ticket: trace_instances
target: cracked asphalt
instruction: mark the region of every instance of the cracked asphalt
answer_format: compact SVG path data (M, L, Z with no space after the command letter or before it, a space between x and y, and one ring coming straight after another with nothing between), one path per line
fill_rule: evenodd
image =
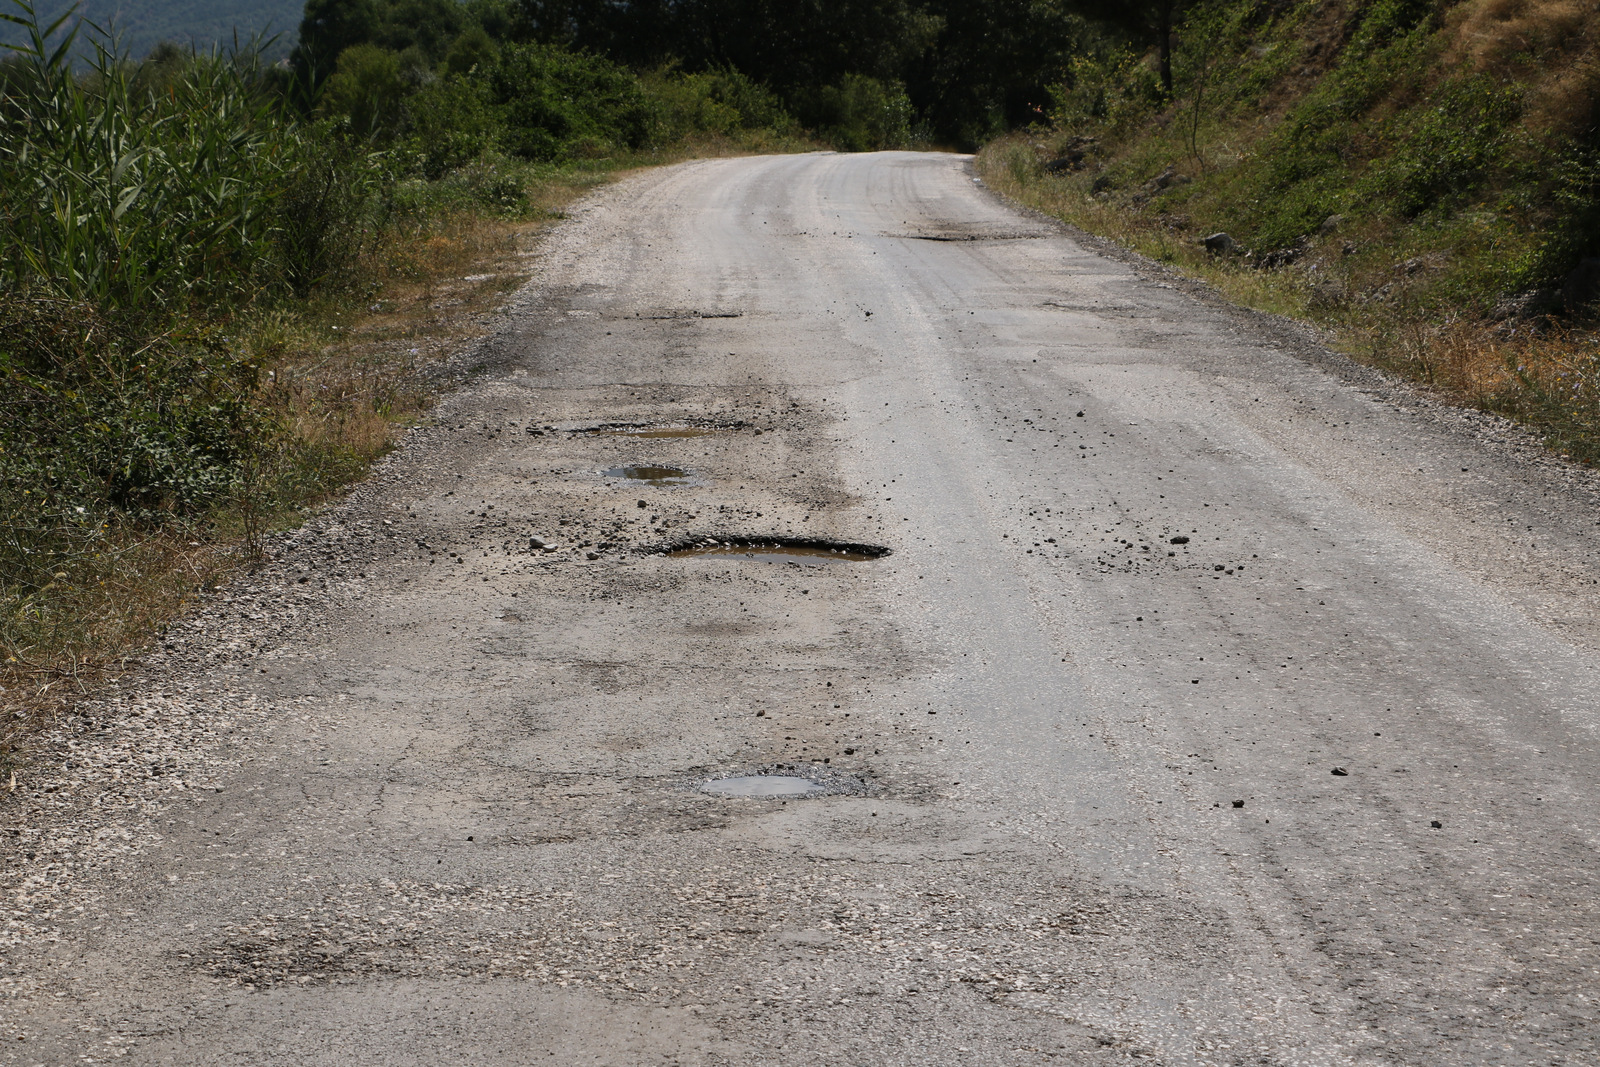
M455 394L348 501L274 543L272 563L222 592L149 654L146 674L83 708L4 804L0 1064L471 1064L1593 1064L1600 1056L1596 1007L1596 483L1497 419L1450 410L1326 351L1299 327L1236 310L1161 269L1004 205L953 155L888 153L710 160L649 171L594 196L548 241L540 269ZM869 561L666 555L668 546L786 539L885 546ZM726 799L700 790L707 779L757 771L813 775L831 787L814 799ZM660 485L605 473L631 465L683 471Z

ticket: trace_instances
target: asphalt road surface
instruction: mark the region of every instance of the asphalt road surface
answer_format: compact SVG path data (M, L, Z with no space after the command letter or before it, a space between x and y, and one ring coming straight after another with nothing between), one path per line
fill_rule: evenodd
M9 800L0 1062L248 1065L799 1064L1592 1064L1600 1060L1597 890L1595 485L1492 420L1447 411L1318 349L1295 330L1240 311L999 202L959 156L890 153L717 160L650 171L598 195L560 229L475 376L349 502L278 544L272 566L229 590L153 655L150 678L86 712L65 765L41 769ZM767 772L806 795L746 798L706 792L706 782ZM747 545L887 547L878 559L754 554Z

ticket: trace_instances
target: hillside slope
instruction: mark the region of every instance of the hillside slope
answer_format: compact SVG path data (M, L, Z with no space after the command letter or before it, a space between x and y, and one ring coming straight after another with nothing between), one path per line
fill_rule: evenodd
M1600 416L1594 381L1594 345L1586 339L1600 292L1600 6L1587 0L1395 0L1276 3L1265 0L1215 0L1190 6L1174 40L1173 91L1163 90L1155 57L1113 48L1077 63L1059 94L1051 127L990 144L980 163L993 183L1032 204L1211 278L1234 298L1334 327L1347 349L1476 403L1537 422L1562 449L1595 458Z

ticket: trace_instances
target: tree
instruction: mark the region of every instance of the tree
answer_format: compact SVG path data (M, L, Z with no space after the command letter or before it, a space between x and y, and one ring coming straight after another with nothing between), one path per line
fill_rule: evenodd
M1157 50L1159 75L1164 92L1170 97L1174 87L1172 64L1173 32L1190 0L1078 0L1077 5L1084 16L1117 28L1138 40L1154 45Z

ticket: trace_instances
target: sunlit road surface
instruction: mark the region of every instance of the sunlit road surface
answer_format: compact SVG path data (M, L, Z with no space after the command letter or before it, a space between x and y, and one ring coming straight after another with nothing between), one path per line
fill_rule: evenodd
M76 903L8 950L5 1063L296 1064L1219 1064L1593 1064L1597 1058L1595 521L1591 483L1514 446L1495 425L1437 409L1276 328L1006 206L980 185L963 156L893 153L714 160L648 172L597 196L553 237L542 270L473 379L348 506L293 539L235 606L243 625L297 598L304 616L225 660L170 667L190 713L232 716L206 747L207 787L164 792L127 818L133 850L77 877ZM890 549L880 558L825 558L830 543ZM787 797L760 774L809 778Z

